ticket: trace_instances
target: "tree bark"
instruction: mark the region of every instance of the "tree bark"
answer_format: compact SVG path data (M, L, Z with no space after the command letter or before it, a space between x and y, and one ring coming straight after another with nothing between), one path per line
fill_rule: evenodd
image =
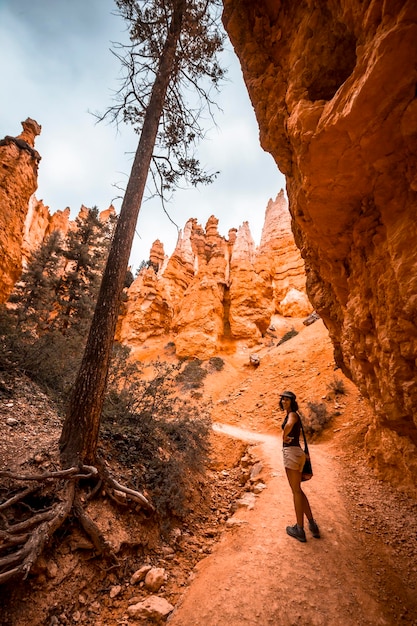
M186 0L178 0L175 5L170 26L145 116L138 146L135 156L103 277L97 303L81 365L72 391L70 403L65 419L60 439L61 461L64 468L83 463L93 463L95 459L103 404L111 352L118 315L120 299L123 288L136 226L164 104L168 85L174 67L177 44L181 33Z

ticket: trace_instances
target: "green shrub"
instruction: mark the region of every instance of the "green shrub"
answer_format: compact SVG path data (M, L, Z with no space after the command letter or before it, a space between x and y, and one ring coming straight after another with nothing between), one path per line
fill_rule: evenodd
M82 356L84 347L84 338L76 333L69 333L66 337L56 330L38 336L16 325L16 316L13 311L9 311L3 305L0 309L0 370L13 370L22 372L38 384L44 391L49 392L58 403L63 404L76 376Z
M65 240L61 242L61 235L56 231L35 251L9 298L9 306L2 308L0 323L0 366L22 371L47 391L53 391L54 400L64 403L78 371L95 306L114 226L114 221L111 217L106 224L99 219L98 208L89 209L83 218L77 216L75 229L70 229Z
M220 357L211 357L209 360L209 365L212 370L221 371L224 367L224 360Z
M113 387L107 394L101 432L103 440L106 444L106 457L114 455L120 463L131 470L132 488L147 492L160 517L161 523L166 528L175 519L182 520L186 518L200 492L209 456L211 425L206 408L193 406L179 398L174 385L177 367L155 362L155 376L148 380L142 378L132 379L131 388L125 387L120 393Z
M73 384L79 368L84 348L84 340L79 336L72 333L65 337L59 332L53 331L38 338L33 342L26 344L19 364L21 370L46 391L52 391L55 398L63 400L63 396L67 395Z
M16 325L16 319L15 315L9 312L4 304L0 304L0 371L12 370L16 368L19 361L20 343L21 345L20 334L17 330Z
M323 403L313 402L308 402L307 406L309 414L307 420L303 419L303 425L307 436L314 437L319 435L329 423L332 417L328 412L327 406Z
M284 336L278 341L277 346L278 346L289 340L295 336L298 335L298 331L296 331L293 327L291 330L284 334Z
M200 418L192 419L185 415L172 418L155 418L149 414L132 414L127 417L103 425L103 436L107 441L111 440L119 462L132 470L132 487L141 491L146 490L161 519L168 525L171 518L185 519L190 510L199 483L204 474L208 460L210 423L207 419Z
M201 365L202 361L199 359L194 359L190 361L187 361L182 371L177 375L176 379L179 384L185 389L197 389L203 386L204 379L207 375L207 371Z
M333 381L332 381L327 385L328 389L336 395L344 395L346 392L344 381L335 377L334 377Z

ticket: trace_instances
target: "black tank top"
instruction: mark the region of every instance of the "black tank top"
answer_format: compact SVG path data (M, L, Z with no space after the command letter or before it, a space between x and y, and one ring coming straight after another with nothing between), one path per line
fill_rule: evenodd
M293 426L291 430L288 434L288 436L293 438L290 443L283 443L283 447L300 447L299 438L300 438L301 426L300 418L296 412L297 418L297 422ZM287 414L282 424L282 429L284 429L287 423L289 415Z

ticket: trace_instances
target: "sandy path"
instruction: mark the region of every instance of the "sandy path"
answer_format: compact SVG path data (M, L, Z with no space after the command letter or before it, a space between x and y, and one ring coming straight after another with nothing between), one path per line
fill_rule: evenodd
M337 460L332 457L331 449L324 444L310 447L315 475L312 480L305 484L305 490L322 533L322 539L313 539L307 530L307 544L302 544L286 535L285 526L295 522L292 499L281 461L281 439L270 435L265 436L225 425L217 425L216 430L255 443L257 455L264 461L263 475L268 487L258 496L254 510L239 509L234 518L241 523L226 531L212 554L199 563L193 582L169 620L170 626L181 626L302 625L375 626L395 623L389 614L380 581L379 573L368 568L363 546L355 538L340 490Z

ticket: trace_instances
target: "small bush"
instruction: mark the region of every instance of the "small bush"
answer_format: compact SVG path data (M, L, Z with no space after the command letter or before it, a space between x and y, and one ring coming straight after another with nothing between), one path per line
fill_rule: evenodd
M278 342L277 345L278 346L289 340L295 336L298 335L298 330L297 332L294 328L292 329L286 333L284 335Z
M166 354L175 354L176 348L175 344L173 341L169 341L164 347L164 350Z
M183 370L177 375L176 379L179 384L185 389L197 389L203 386L203 379L207 376L207 372L201 365L202 361L199 359L195 359L187 362Z
M195 504L201 501L205 473L209 458L211 425L207 408L201 403L197 406L178 397L176 378L179 366L156 361L152 363L153 373L151 377L141 375L141 364L123 361L124 346L113 353L113 364L103 414L101 436L106 448L106 458L115 458L129 470L131 488L146 492L157 510L163 530L167 530L171 525L185 519ZM128 375L123 373L123 362L128 370Z
M20 335L16 328L16 319L14 315L7 310L6 306L3 303L0 307L0 371L12 370L17 368L19 360L21 356L21 344Z
M107 448L110 444L114 456L120 463L130 470L132 488L147 492L158 513L161 525L165 529L176 523L175 520L184 520L201 497L201 489L209 459L211 424L207 416L195 415L188 415L186 409L174 415L174 405L165 404L165 410L169 413L167 417L156 417L149 412L133 413L120 415L116 418L115 412L110 417L112 421L105 420L102 427L102 438L106 443ZM106 458L111 458L112 453L108 450Z
M54 331L38 338L35 342L26 345L24 357L21 359L20 366L28 376L44 389L52 391L57 400L62 399L67 395L73 384L81 361L84 347L80 337L72 335L65 337L61 333Z
M329 423L332 417L328 412L327 406L323 403L313 402L308 402L307 405L309 413L307 420L303 420L303 425L307 436L314 437L319 435Z
M337 379L336 377L327 385L328 389L336 395L344 395L346 392L344 381L341 379Z
M28 331L22 331L16 324L16 317L13 312L8 310L3 305L0 309L0 370L13 370L22 372L39 385L59 403L65 403L67 395L75 379L84 349L84 338L76 333L69 333L66 337L56 330L44 334L39 337Z
M209 360L209 365L212 370L221 371L224 367L224 361L222 358L218 357L211 357Z

